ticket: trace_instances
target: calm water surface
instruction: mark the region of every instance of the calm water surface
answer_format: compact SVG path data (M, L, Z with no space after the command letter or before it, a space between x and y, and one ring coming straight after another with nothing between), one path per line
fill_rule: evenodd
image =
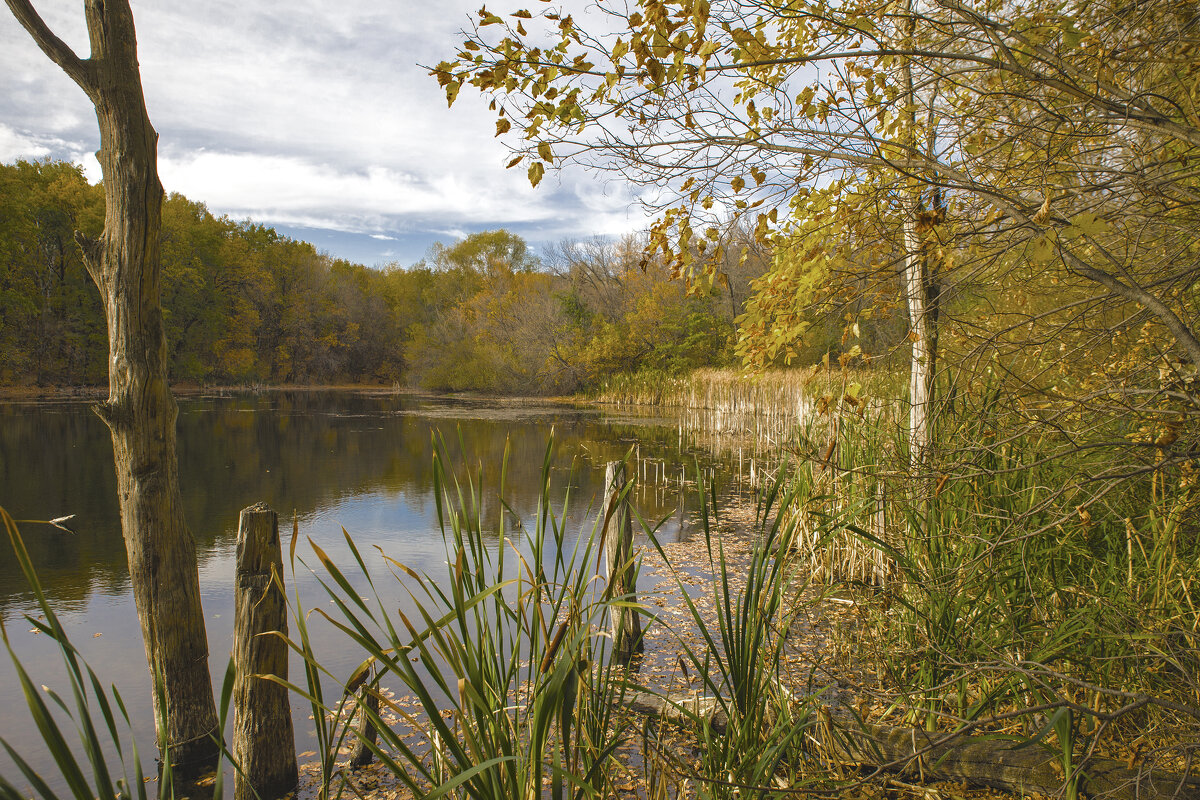
M235 540L239 510L261 500L277 510L287 534L294 512L302 542L309 536L339 562L349 564L342 528L369 554L371 571L384 571L375 547L418 571L441 575L445 556L432 493L433 435L442 434L461 475L465 464L482 471L484 520L499 520L499 468L507 444L509 455L505 500L516 515L532 522L547 444L554 431L552 494L560 515L568 488L571 500L565 512L569 531L589 531L603 491L604 466L635 446L647 469L635 497L645 518L664 521L659 536L668 541L691 535L692 500L681 498L677 482L682 466L691 473L695 455L682 445L676 426L666 421L607 417L591 409L344 392L275 392L254 396L181 398L178 449L185 514L196 540L213 675L223 675L231 647ZM154 750L148 676L125 564L108 431L84 402L0 404L0 504L19 520L42 520L74 514L75 534L28 522L20 527L47 593L73 641L103 680L113 682L123 694L144 752ZM59 656L44 636L33 633L25 616L37 611L5 538L0 544L0 612L15 651L36 681L67 690ZM0 735L16 746L43 775L53 770L37 740L9 659L0 657ZM324 628L314 647L335 672L348 671L361 659ZM306 607L328 602L313 577L299 567L296 580ZM295 701L298 749L308 749L312 737L306 715ZM387 603L403 603L406 595L397 583L378 581ZM11 763L0 755L0 774L21 785Z

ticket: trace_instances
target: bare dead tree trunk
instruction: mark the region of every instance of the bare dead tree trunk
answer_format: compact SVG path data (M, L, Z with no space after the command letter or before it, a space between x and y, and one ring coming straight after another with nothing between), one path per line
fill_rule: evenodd
M184 521L178 485L175 426L177 409L167 383L166 346L160 300L159 239L163 193L157 171L157 134L149 121L141 85L133 17L127 0L85 0L85 11L92 55L84 61L51 32L27 0L6 0L10 9L48 57L58 65L85 91L95 108L102 142L98 156L103 172L106 206L104 232L99 240L80 240L86 265L105 306L109 338L109 398L95 409L110 429L114 450L121 517L133 591L150 669L163 686L155 696L156 722L165 729L169 757L176 773L187 779L216 762L218 732L193 539Z

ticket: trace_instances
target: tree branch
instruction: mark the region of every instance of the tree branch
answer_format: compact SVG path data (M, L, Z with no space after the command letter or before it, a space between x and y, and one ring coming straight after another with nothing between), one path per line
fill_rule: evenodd
M90 93L92 86L91 74L87 61L79 58L72 49L53 33L33 7L30 0L4 0L14 16L30 35L41 50L86 92Z
M1155 315L1169 331L1194 364L1200 364L1200 342L1188 327L1171 308L1156 296L1135 285L1126 284L1109 272L1089 265L1067 247L1061 247L1061 251L1071 269L1105 287L1115 295L1139 304Z

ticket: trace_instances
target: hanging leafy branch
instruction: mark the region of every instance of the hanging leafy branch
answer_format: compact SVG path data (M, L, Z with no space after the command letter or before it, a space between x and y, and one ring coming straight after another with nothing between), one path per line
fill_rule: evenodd
M812 210L811 189L846 180L872 186L884 200L910 179L941 195L952 242L963 251L958 280L965 285L997 279L993 273L1014 267L996 254L1017 247L1036 264L1053 258L1073 277L1149 310L1193 363L1200 363L1195 325L1169 288L1195 284L1197 260L1130 259L1106 234L1128 242L1129 229L1174 211L1156 233L1177 238L1190 222L1195 194L1195 148L1200 139L1195 14L1183 4L1171 4L1162 15L1120 3L1063 6L1034 0L1018 7L939 0L910 7L890 2L827 3L774 0L646 0L621 7L599 2L568 13L556 6L501 15L483 8L456 55L433 70L452 104L465 84L482 91L497 114L497 131L514 149L510 166L525 164L535 185L549 169L573 162L615 171L647 188L642 197L660 213L651 233L649 255L664 254L678 275L719 279L719 229L745 217L759 236L770 240ZM911 69L915 101L906 101L901 66ZM922 130L901 136L901 127L914 117Z

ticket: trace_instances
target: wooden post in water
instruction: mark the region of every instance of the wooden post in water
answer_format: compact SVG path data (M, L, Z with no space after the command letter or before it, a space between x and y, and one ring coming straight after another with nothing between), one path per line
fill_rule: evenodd
M636 575L633 562L632 531L632 515L629 508L627 493L621 497L626 481L626 470L624 461L608 462L606 470L604 502L602 508L604 527L602 534L606 566L611 596L628 603L636 603ZM619 662L627 665L635 654L644 651L640 617L635 608L614 605L610 610L610 622L614 645L614 653Z
M274 675L286 681L288 669L288 647L274 632L287 635L286 599L282 587L282 557L277 514L262 502L241 511L237 541L235 592L234 662L236 667L232 755L239 767L234 780L234 800L274 800L295 788L299 780L288 692L283 686L259 676Z
M374 753L370 746L375 744L377 740L377 730L371 719L372 715L378 715L379 709L379 696L373 691L369 685L365 685L360 689L357 728L358 738L353 748L350 760L351 765L357 767L369 765L373 761Z

